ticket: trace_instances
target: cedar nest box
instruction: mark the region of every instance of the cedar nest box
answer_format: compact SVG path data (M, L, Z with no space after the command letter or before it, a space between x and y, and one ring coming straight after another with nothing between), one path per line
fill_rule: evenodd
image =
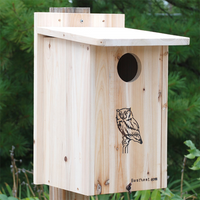
M189 38L171 35L125 28L124 23L124 14L88 14L66 13L35 13L34 50L34 184L44 184L88 196L100 194L125 192L131 184L131 191L154 189L167 187L167 112L168 104L167 100L168 86L168 45L189 45Z

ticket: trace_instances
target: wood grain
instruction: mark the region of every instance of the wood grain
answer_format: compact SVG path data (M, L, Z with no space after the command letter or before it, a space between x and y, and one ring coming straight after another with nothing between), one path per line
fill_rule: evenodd
M64 190L54 187L50 187L50 200L90 200L90 197L82 195L72 192Z
M72 41L79 42L92 45L101 46L161 46L166 45L164 46L175 45L189 45L190 38L172 35L139 30L126 28L111 28L81 27L38 27L37 30L38 33L44 35Z
M73 192L69 192L69 191L57 188L50 186L50 199L71 200L73 199L78 200L89 200L90 198L90 197L83 195L78 194ZM90 8L71 8L67 7L61 8L57 8L53 7L55 8L49 8L50 12L54 12L75 13L90 13ZM65 156L64 159L66 161L68 160L67 156Z
M162 59L163 67L163 76L162 91L166 91L167 92L162 92L162 126L161 145L161 158L162 162L161 177L161 186L162 188L166 188L167 186L167 122L168 104L168 56L169 52L168 51L168 47L163 47Z
M44 88L44 70L43 65L44 59L43 61L44 55L44 44L43 35L38 35L35 31L34 36L35 34L34 47L34 143L33 147L34 151L34 182L38 184L43 184L44 180L44 174L42 173L44 170L44 159L45 155L44 146L45 141L43 131L44 133L44 122L43 124L44 116L44 103L45 103L43 98ZM36 173L39 172L41 173Z
M46 37L44 40L44 103L44 134L45 148L44 170L45 183L55 187L87 195L100 194L119 192L124 192L127 184L133 180L132 191L164 187L162 183L167 178L162 174L166 167L166 163L162 161L166 151L166 146L162 146L163 141L163 137L166 138L166 132L162 133L161 117L162 107L162 95L166 96L167 90L163 91L163 75L163 54L163 47L92 47L79 43L63 41L59 39ZM122 136L117 127L116 122L116 110L123 108L131 108L135 119L139 122L141 136L144 143L142 145L131 140L128 154L122 154ZM120 57L127 52L137 55L141 65L141 73L137 80L127 83L120 78L117 72L117 64ZM68 162L63 162L66 155ZM151 181L152 178L156 178L156 181ZM140 181L147 178L149 181Z
M161 93L167 93L167 90L162 92L162 81L163 77L162 70L163 65L159 59L162 52L162 47L126 47L114 48L96 47L95 78L95 108L96 112L95 151L95 191L98 195L97 185L100 184L102 189L102 193L124 192L126 187L133 179L137 181L133 183L132 189L134 191L161 187L160 181L161 179L160 175L163 166L161 166L161 122ZM116 122L116 110L123 108L131 108L134 116L138 121L142 138L145 143L141 144L131 141L129 147L129 154L122 154L122 136L117 127ZM118 58L128 52L137 55L140 60L142 69L139 77L136 81L127 83L121 80L117 72L117 68ZM157 178L157 181L151 181L152 178ZM109 180L109 184L106 185L107 180ZM140 179L146 179L142 182ZM163 179L167 179L163 175ZM149 182L145 180L149 178Z
M36 31L38 27L124 27L125 20L124 15L125 14L97 14L77 13L43 13L37 12L35 13L34 14L34 20L35 26L34 24L35 31Z
M102 47L50 37L46 37L37 33L37 27L89 26L96 27L106 26L117 27L124 27L124 15L90 14L36 13L35 18L34 85L34 184L46 184L51 186L51 193L54 199L88 199L85 195L91 195L121 192L125 192L127 184L132 181L132 191L160 188L167 187L167 106L168 48L164 46L126 46ZM116 124L116 109L131 108L134 118L138 121L143 144L131 141L128 147L128 154L122 153L122 135ZM130 53L138 58L141 71L140 75L135 81L125 82L118 76L117 65L120 57L126 53ZM79 20L83 19L82 25Z
M62 40L48 37L44 39L44 49L45 53L44 60L44 102L46 102L43 109L44 111L44 126L45 144L46 148L44 161L45 169L49 171L43 173L46 175L45 184L51 184L56 187L61 188L79 193L92 194L93 190L93 185L85 183L91 183L93 179L93 172L94 168L89 161L93 147L92 142L89 146L91 133L90 126L90 116L86 113L90 112L90 64L89 66L90 53L88 46L78 43L74 43L67 41L63 42ZM64 159L65 155L68 158L66 163ZM81 58L77 59L80 54Z

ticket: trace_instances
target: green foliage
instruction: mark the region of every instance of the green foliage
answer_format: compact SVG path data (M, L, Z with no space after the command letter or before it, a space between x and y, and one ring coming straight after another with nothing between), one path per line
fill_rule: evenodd
M17 200L19 199L11 196L7 197L8 196L4 194L0 194L0 200ZM29 197L21 199L22 200L39 200L39 198L35 197Z
M161 197L160 190L154 190L151 195L151 199L153 200L157 200L161 199Z
M198 150L192 142L193 141L188 140L184 142L190 149L189 150L188 149L189 153L190 154L186 155L187 158L192 159L196 158L197 156L197 158L193 165L190 169L195 170L200 170L200 150Z
M0 200L19 200L17 198L13 197L12 196L8 197L4 194L0 194Z
M9 193L9 197L8 197L6 192L5 191L4 189L2 192L2 194L0 194L0 200L20 200L18 199L23 200L39 200L39 198L34 196L35 197L31 197L30 192L30 191L27 185L26 184L27 190L26 197L22 199L21 199L20 195L19 198L14 197L13 194L11 187L7 184L5 184L8 192ZM46 199L50 199L49 198L48 194Z
M14 152L15 148L13 146L12 149L10 151L11 163L11 167L13 187L12 188L8 185L10 184L5 183L5 190L3 186L1 190L0 191L0 200L3 199L9 199L13 200L17 198L20 200L45 200L49 200L49 191L47 186L45 185L37 185L30 184L30 177L27 175L31 175L31 180L33 177L33 172L25 169L18 168L16 164L17 160L14 157ZM23 181L20 180L25 180ZM6 196L8 195L9 197Z
M5 182L6 188L10 196L12 196L12 190L10 186L6 183Z
M184 193L183 197L181 197L179 188L173 189L173 191L168 188L164 189L157 189L150 191L151 190L142 191L138 191L133 195L134 192L130 193L132 194L127 193L119 194L121 193L102 195L98 195L98 200L173 200L196 199L196 194L195 188L200 187L200 182L199 184L195 183L195 187L191 185L188 182L188 186L187 183L184 187L183 192ZM94 196L89 199L93 200L96 200L97 198ZM194 194L189 194L190 191L194 192L192 193Z
M167 187L165 191L162 191L163 197L162 199L165 200L177 200L181 199L182 200L182 198L180 196L173 194Z

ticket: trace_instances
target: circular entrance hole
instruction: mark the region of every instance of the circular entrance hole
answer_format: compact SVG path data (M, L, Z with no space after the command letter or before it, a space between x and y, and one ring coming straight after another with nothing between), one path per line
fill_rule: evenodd
M119 60L117 67L118 74L121 79L126 82L131 82L135 80L139 77L141 70L141 66L138 58L134 55L130 53L127 53L123 55Z

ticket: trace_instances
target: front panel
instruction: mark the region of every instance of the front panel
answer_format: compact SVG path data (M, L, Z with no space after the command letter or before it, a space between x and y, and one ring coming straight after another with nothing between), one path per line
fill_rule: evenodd
M167 47L96 47L95 52L94 70L95 78L95 172L95 194L100 194L122 192L127 191L126 186L130 183L132 184L131 189L133 191L166 187L167 177L166 173L167 167L166 159L167 157L166 151L167 147L166 139L167 135L167 123L166 119L167 111L166 105L167 105ZM127 66L131 61L128 55L123 62L119 63L123 55L128 53L136 59L137 69L129 72L136 76L132 78L122 70L128 70ZM123 72L126 78L123 81Z

